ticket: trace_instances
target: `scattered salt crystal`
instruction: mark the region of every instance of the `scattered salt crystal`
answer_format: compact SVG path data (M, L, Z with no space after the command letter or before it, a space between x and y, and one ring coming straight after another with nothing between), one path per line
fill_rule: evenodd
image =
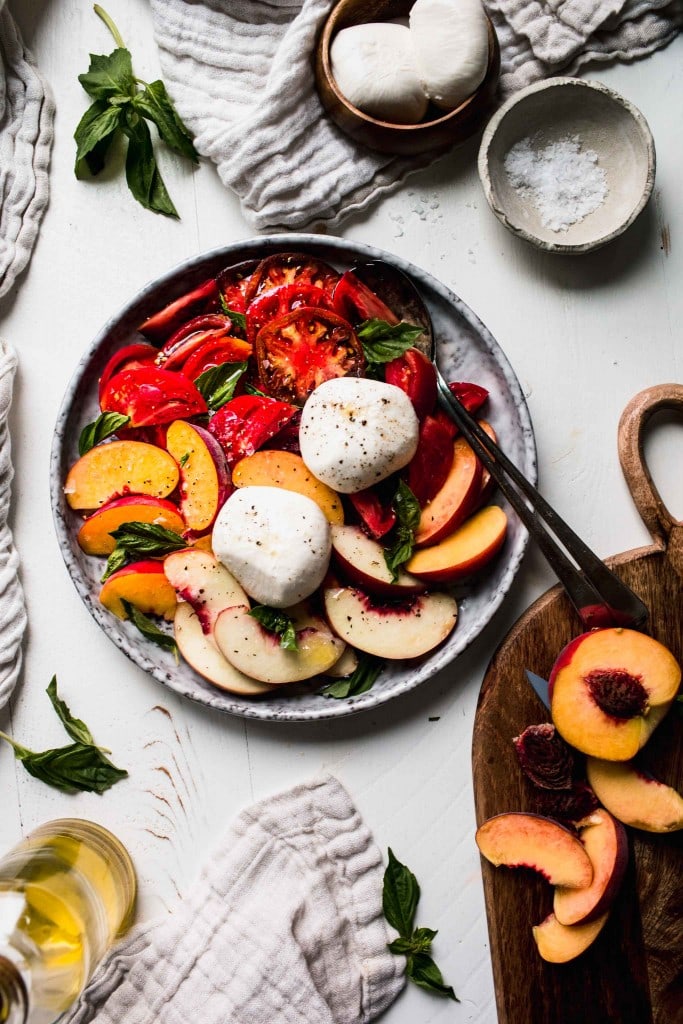
M505 157L504 166L512 187L523 196L531 200L541 216L542 223L553 231L565 231L572 225L581 221L600 207L608 193L605 172L598 165L598 155L591 149L582 149L582 141L578 135L565 137L542 148L534 148L533 140L528 137L513 145Z

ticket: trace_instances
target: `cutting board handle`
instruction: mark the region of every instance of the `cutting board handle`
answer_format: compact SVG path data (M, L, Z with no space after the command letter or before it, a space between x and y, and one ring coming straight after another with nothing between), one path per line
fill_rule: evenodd
M667 554L681 576L683 576L683 523L675 519L667 509L654 483L644 458L643 438L645 426L653 414L663 409L671 409L683 414L683 385L671 383L653 386L640 392L628 403L621 416L618 429L618 447L621 466L628 486L639 513L656 544L663 550L667 549Z

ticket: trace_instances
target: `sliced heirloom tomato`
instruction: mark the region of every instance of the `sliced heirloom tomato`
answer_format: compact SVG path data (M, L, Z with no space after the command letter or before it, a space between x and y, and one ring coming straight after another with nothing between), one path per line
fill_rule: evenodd
M360 518L366 530L373 538L378 540L387 534L396 523L396 514L390 505L383 503L375 489L369 488L358 492L352 493L347 496Z
M99 381L99 391L98 396L101 402L102 395L110 379L117 373L124 369L133 369L141 366L154 364L158 350L149 343L133 343L122 348L113 354L105 365Z
M334 290L333 297L334 308L340 315L354 324L370 319L378 319L383 320L392 325L399 323L399 317L369 288L351 271L346 271L339 280Z
M302 306L266 324L258 333L255 343L259 377L263 390L272 397L302 406L312 391L323 382L335 378L349 376L361 377L366 366L361 344L349 323L332 311Z
M155 342L160 343L166 340L187 320L199 314L215 308L218 295L218 286L216 280L209 279L190 292L181 296L143 322L138 329L144 336Z
M249 359L252 353L252 345L243 339L230 336L224 338L218 337L208 339L188 357L181 370L182 374L195 382L202 373L225 363L240 363Z
M283 285L266 292L254 299L247 309L247 338L253 342L258 332L266 323L295 309L304 306L326 309L333 309L331 299L321 288L311 285L298 283L290 285Z
M488 398L489 392L480 385L469 382L449 382L448 386L453 395L457 398L467 411L474 414L482 407ZM435 411L434 415L443 425L449 429L452 440L459 434L459 429L450 416L440 408Z
M144 366L136 369L124 370L112 377L105 390L100 404L102 411L117 412L130 418L130 427L135 428L167 423L175 419L185 419L208 412L206 402L193 383L183 375L154 366Z
M306 284L318 287L331 296L339 279L339 275L333 268L323 261L303 253L278 253L262 260L250 278L246 291L246 299L248 304L258 295L284 285Z
M407 394L411 401L418 419L422 420L433 411L437 400L437 382L435 369L431 361L418 349L410 348L401 356L385 364L385 379L387 383L397 386Z
M165 369L176 371L183 369L185 361L207 341L225 340L232 336L233 322L229 317L222 314L215 313L194 318L184 325L168 340L157 354L156 363ZM246 358L252 353L249 345L247 355L241 358Z
M407 476L407 484L423 509L432 500L444 484L449 474L453 459L453 441L450 430L436 417L426 416L421 423L417 449L408 467Z
M251 455L269 441L298 414L299 410L293 405L264 396L250 395L243 395L231 400L212 417L208 426L209 432L214 436L221 446L231 467L241 458Z
M220 297L223 307L239 313L244 314L247 306L246 293L252 273L259 264L259 260L248 260L225 268L218 274L217 281Z

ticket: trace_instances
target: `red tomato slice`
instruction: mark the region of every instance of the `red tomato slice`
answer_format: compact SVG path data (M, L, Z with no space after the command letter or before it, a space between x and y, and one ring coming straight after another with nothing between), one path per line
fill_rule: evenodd
M262 260L249 280L246 292L246 298L248 304L258 295L284 285L307 284L321 288L331 296L340 275L330 266L321 260L302 253L278 253Z
M189 356L208 340L225 339L230 336L233 326L231 319L223 314L211 314L195 318L182 326L166 343L158 353L156 360L157 365L169 370L180 370Z
M374 538L379 540L389 532L396 522L396 515L391 506L383 504L377 492L372 488L347 495L349 499L355 509L368 533Z
M113 354L106 364L99 380L99 392L98 396L100 400L110 378L124 368L132 369L140 366L153 364L156 358L158 350L152 345L145 343L135 343L123 347Z
M248 260L226 268L220 272L217 278L218 288L224 304L227 308L239 313L245 313L247 304L245 296L253 270L258 266L259 260Z
M417 450L408 467L408 485L422 508L434 498L445 482L453 462L453 440L449 429L438 418L427 415L421 423Z
M233 465L241 458L252 454L278 433L299 411L295 406L266 397L251 395L244 395L233 399L220 409L210 420L208 429L218 441L226 455L229 465Z
M300 284L283 285L264 293L252 301L247 309L247 338L253 342L258 332L266 323L295 309L304 306L326 309L333 309L330 299L322 289L313 285Z
M178 327L190 318L215 307L218 294L218 286L214 278L206 281L195 289L175 300L160 311L147 319L138 329L145 336L158 343L162 342L178 329Z
M187 418L208 412L206 402L195 386L184 375L153 366L144 366L136 369L124 370L113 376L104 391L101 402L102 411L116 412L130 417L130 427L142 427L166 423L179 418Z
M243 339L231 337L210 337L193 352L186 360L181 371L185 376L194 381L207 370L225 363L241 362L249 359L252 353L252 346Z
M403 355L385 365L385 379L387 383L397 386L407 394L412 403L418 417L421 421L432 412L436 404L437 398L437 382L435 370L431 362L420 350L412 348L406 351Z
M363 375L365 362L361 344L349 323L333 312L309 307L300 307L266 324L258 333L255 344L259 375L262 387L270 396L302 406L315 387L332 378Z
M451 391L466 409L473 414L477 412L487 400L489 393L486 389L477 384L469 382L451 382L447 385ZM459 428L447 413L441 409L437 409L434 414L444 426L448 428L453 440L459 433Z
M342 316L355 325L365 320L374 318L383 320L392 325L399 323L399 319L389 307L351 271L346 271L339 280L334 290L333 299L334 308Z

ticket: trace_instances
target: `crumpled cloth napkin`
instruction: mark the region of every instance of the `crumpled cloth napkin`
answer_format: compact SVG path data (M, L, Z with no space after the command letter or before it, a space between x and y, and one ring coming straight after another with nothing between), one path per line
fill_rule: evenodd
M4 0L0 0L0 297L8 291L29 260L48 199L48 171L53 133L54 105L48 85L36 68L32 57L26 49Z
M380 853L344 787L333 777L325 777L267 799L242 812L206 862L199 879L171 915L133 930L104 960L73 1010L60 1020L61 1024L189 1024L276 1024L357 1024L372 1020L390 1004L404 985L405 959L391 955L385 945L392 938L380 910L383 872Z
M22 651L21 644L27 620L23 592L18 574L19 560L8 523L10 499L10 488L14 473L12 461L8 417L11 405L17 360L14 350L5 342L0 339L0 708L8 701L16 683L21 669Z
M256 230L297 229L324 224L333 229L352 212L362 209L401 183L408 174L430 164L442 153L409 158L373 153L349 139L325 115L315 89L312 60L316 36L335 0L151 0L154 29L165 81L181 115L194 135L197 150L216 164L222 182L239 196L244 216ZM542 77L561 73L574 74L588 61L632 60L669 43L683 25L683 0L557 0L484 0L501 42L501 98Z

